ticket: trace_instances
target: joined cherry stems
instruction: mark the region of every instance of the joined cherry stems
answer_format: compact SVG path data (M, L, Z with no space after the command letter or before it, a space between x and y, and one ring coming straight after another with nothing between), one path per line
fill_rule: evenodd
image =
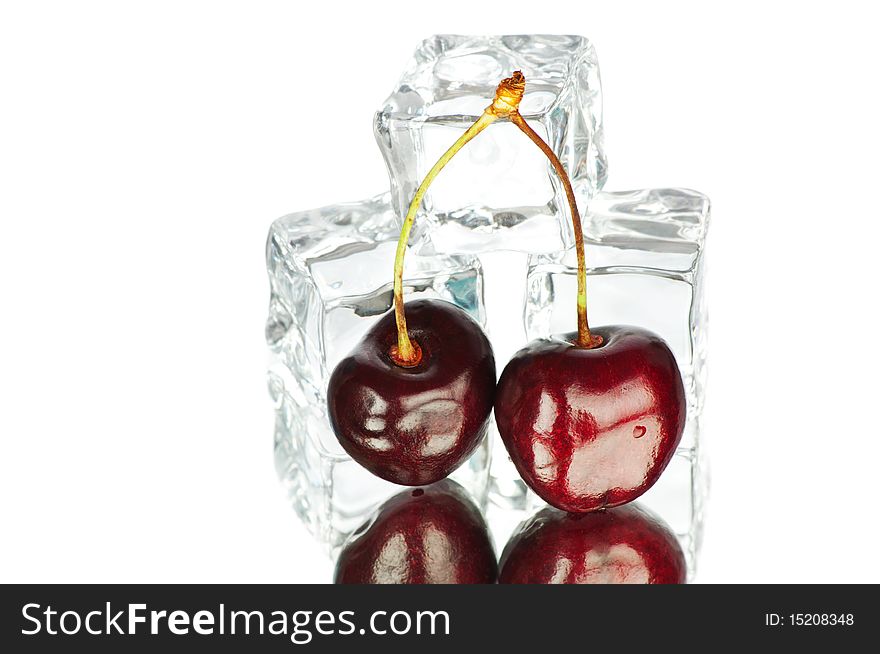
M548 159L564 187L574 232L577 261L577 322L578 326L576 346L584 348L598 347L603 342L600 335L591 335L587 319L586 296L586 268L581 221L570 179L562 164L551 148L528 124L518 110L525 90L525 78L520 71L515 71L512 76L501 81L496 89L494 100L476 120L437 161L424 178L414 196L403 222L394 263L394 303L398 340L396 346L392 346L390 356L399 366L410 367L418 365L422 358L421 348L409 335L406 324L403 296L403 265L410 232L418 209L431 183L456 153L488 126L499 119L507 119L529 137Z

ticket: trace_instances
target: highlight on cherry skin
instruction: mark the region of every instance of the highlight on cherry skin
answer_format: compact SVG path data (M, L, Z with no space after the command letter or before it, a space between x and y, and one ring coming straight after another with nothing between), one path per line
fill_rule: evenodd
M512 358L501 375L496 394L495 415L499 433L520 476L546 503L568 512L582 513L625 504L640 496L655 483L669 463L682 436L686 413L686 401L681 376L672 352L662 338L642 328L627 326L604 326L593 330L594 345L588 348L577 345L575 334L533 341Z
M499 584L686 584L687 569L684 555L674 534L658 517L635 503L620 507L586 514L569 514L549 506L522 524L507 543L501 558Z
M464 311L451 303L435 300L417 300L405 304L410 337L418 347L419 361L409 366L400 365L392 356L398 337L393 313L388 313L369 331L351 354L339 363L332 374L328 389L328 406L331 423L341 445L352 458L375 475L400 485L425 485L444 479L470 456L486 434L496 386L496 370L491 345L479 325Z
M448 479L430 486L407 490L393 497L380 507L373 517L357 530L343 547L337 560L334 582L338 584L493 584L497 577L497 561L486 523L481 513L461 487Z

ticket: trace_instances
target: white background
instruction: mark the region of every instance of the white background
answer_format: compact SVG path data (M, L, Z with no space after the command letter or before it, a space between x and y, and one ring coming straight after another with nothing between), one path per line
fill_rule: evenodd
M702 190L714 200L710 244L710 378L706 420L714 481L698 582L880 582L877 508L880 456L876 271L878 256L878 25L858 3L736 3L520 2L364 3L345 7L336 2L153 2L5 2L0 15L0 581L328 582L331 568L289 508L274 473L271 451L272 413L266 390L263 329L268 297L263 244L271 220L288 211L370 196L388 185L370 121L420 39L433 33L578 33L594 40L604 83L609 189L678 185Z

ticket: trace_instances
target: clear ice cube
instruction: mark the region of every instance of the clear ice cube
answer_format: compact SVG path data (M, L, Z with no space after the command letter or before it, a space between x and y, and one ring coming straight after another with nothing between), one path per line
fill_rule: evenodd
M327 416L326 387L334 367L381 316L393 307L392 269L399 228L386 193L365 201L330 206L285 216L273 222L267 243L267 261L271 290L266 336L271 352L269 388L276 407L275 464L298 514L315 535L334 548L377 504L401 488L377 478L349 458L334 436ZM422 255L409 251L405 260L404 289L407 299L438 298L453 302L485 325L482 272L479 260L471 256ZM489 440L451 476L468 490L479 503L485 503L488 482Z
M704 295L705 239L710 213L709 198L691 190L668 188L600 193L591 202L583 220L588 278L587 287L590 324L633 324L653 330L668 342L680 366L688 400L688 417L682 441L673 460L656 485L643 496L642 502L663 517L681 538L692 563L699 543L702 521L702 502L707 479L700 439L700 421L705 385L706 331L707 316ZM529 258L524 319L528 339L576 330L576 257L573 249L549 255L534 255ZM514 489L515 480L499 477L511 473L497 465L493 466L493 489ZM504 504L516 504L527 500L509 496L500 499ZM520 498L528 495L522 486Z
M517 69L523 71L528 85L519 110L537 132L550 144L567 170L580 206L584 206L605 181L606 165L603 147L601 86L595 48L582 36L538 35L477 36L435 35L420 43L397 86L375 116L374 131L389 173L393 208L399 217L404 216L419 184L434 163L491 102L498 83ZM430 188L411 237L421 252L474 253L503 249L532 253L550 253L572 244L564 192L543 154L513 125L505 121L492 124L454 157Z

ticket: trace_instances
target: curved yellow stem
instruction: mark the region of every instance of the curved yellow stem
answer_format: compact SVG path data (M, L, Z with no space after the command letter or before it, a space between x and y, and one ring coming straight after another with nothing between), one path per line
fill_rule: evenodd
M421 348L410 339L406 324L403 296L403 278L404 258L411 229L419 207L430 185L440 172L459 150L489 125L500 118L507 117L517 112L519 103L524 92L525 81L521 72L517 71L498 85L493 102L483 113L436 162L421 183L410 205L402 225L394 263L394 294L395 316L398 335L398 342L396 348L392 348L391 355L397 364L406 367L417 365L421 359Z
M509 120L528 136L541 150L549 160L564 188L568 203L573 227L577 260L577 319L578 329L577 346L591 348L601 344L602 340L598 335L591 335L587 318L586 293L586 267L581 220L570 180L564 168L556 155L546 142L532 129L517 110L509 115Z
M498 117L485 111L437 161L421 183L410 205L402 226L394 263L394 298L398 339L397 351L392 353L396 361L402 365L416 365L420 357L413 345L408 333L403 305L403 277L404 257L411 229L417 212L422 200L430 185L440 172L459 150Z

